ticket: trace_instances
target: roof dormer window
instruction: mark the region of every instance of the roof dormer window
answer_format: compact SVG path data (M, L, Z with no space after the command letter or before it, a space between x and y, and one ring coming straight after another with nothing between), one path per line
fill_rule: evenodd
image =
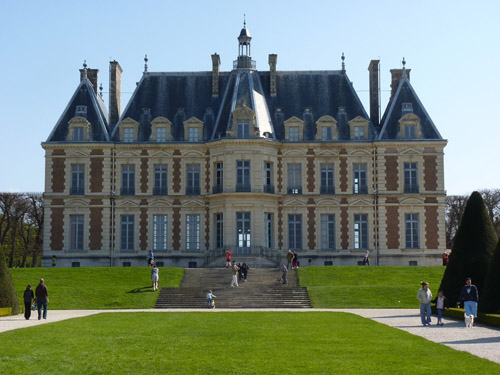
M348 122L350 130L350 138L353 140L364 140L368 139L369 131L369 120L366 119L360 116L357 116L357 117L353 119Z
M298 142L299 140L299 127L297 126L290 126L289 129L289 140L294 142Z
M337 122L332 116L325 115L321 117L316 122L317 130L315 138L316 140L327 141L332 141L338 139L337 130Z
M77 116L85 118L87 117L87 106L82 105L78 105L77 107L76 105L75 116Z
M78 142L83 141L84 139L84 129L82 126L78 126L73 128L73 141Z
M405 127L404 125L405 139L415 139L415 134L416 134L415 130L416 126L414 125L406 125Z
M365 139L365 128L362 126L355 126L354 129L354 139L357 140L361 140Z
M157 127L156 130L156 141L159 142L166 142L166 127Z
M332 139L332 127L326 127L326 126L321 128L321 140L324 141L331 141Z
M285 134L285 140L293 142L298 142L303 140L304 121L293 115L292 117L285 121L284 120Z
M188 141L191 142L198 142L199 140L199 129L196 127L192 127L188 128Z
M248 120L238 120L237 123L237 137L243 139L249 138L250 135L249 128L250 125Z
M123 142L133 142L134 140L134 129L132 128L124 128L123 131Z

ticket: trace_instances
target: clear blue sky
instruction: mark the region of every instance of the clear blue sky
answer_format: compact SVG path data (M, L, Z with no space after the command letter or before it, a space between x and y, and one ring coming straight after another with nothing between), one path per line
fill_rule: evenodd
M347 73L368 111L368 65L371 59L381 59L382 109L388 102L391 68L400 68L402 57L406 58L413 86L440 132L449 142L445 150L445 185L449 194L465 194L477 189L500 187L500 175L497 163L500 158L500 121L496 112L500 103L500 21L500 2L496 1L315 1L92 1L23 1L5 0L0 3L0 103L2 135L0 139L0 191L44 191L44 153L40 145L48 136L78 85L80 69L85 58L89 67L99 69L107 102L109 60L116 59L122 65L122 109L142 74L144 53L149 56L149 71L211 71L211 53L218 52L221 57L223 71L230 71L237 54L237 39L245 13L252 38L252 56L257 62L257 69L268 70L268 53L278 53L278 70L336 70L340 68L340 55L345 52Z

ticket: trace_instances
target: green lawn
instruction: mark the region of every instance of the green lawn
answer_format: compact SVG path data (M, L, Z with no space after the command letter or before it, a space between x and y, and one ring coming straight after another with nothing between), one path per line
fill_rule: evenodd
M420 281L428 281L434 296L436 295L446 267L412 267L404 266L400 267L392 266L367 267L353 266L333 266L331 267L309 267L299 268L299 275L300 285L307 287L313 307L318 308L418 308L418 302L415 295L420 287Z
M1 333L0 365L3 374L23 374L28 371L40 374L279 374L454 374L500 374L500 365L426 340L351 314L320 312L299 313L275 312L163 313L109 313Z
M130 308L152 308L156 301L158 292L153 292L151 280L151 268L142 267L111 268L44 268L10 269L16 291L21 302L23 292L28 284L35 288L40 278L44 278L49 291L50 303L49 309L107 309ZM170 286L174 287L179 285L182 278L183 269L166 267L159 270L160 280L160 287Z

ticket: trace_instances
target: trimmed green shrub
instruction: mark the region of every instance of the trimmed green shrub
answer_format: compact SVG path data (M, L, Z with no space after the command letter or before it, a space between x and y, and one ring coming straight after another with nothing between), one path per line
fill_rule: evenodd
M499 241L492 259L489 266L488 272L486 275L484 286L484 290L480 293L479 304L478 308L481 313L491 313L496 314L500 313L500 241Z
M489 314L479 313L475 321L476 322L495 327L500 327L500 314ZM460 320L464 320L464 309L454 308L451 308L443 310L443 315L448 317ZM437 314L436 309L434 304L432 307L432 313Z
M455 239L453 248L449 258L449 263L446 269L440 286L451 305L455 305L458 301L461 290L467 277L471 277L473 284L477 286L480 297L483 290L484 282L488 267L498 240L496 233L486 208L482 196L477 192L473 192L469 198L458 230Z
M19 314L19 303L13 284L12 279L6 264L4 255L2 250L0 247L0 308L12 308L11 313L13 315Z

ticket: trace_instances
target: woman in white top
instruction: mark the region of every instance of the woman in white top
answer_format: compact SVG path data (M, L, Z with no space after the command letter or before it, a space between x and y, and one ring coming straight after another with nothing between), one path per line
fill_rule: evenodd
M154 264L151 272L151 276L153 285L153 289L155 292L158 288L159 272L159 271L155 264Z

